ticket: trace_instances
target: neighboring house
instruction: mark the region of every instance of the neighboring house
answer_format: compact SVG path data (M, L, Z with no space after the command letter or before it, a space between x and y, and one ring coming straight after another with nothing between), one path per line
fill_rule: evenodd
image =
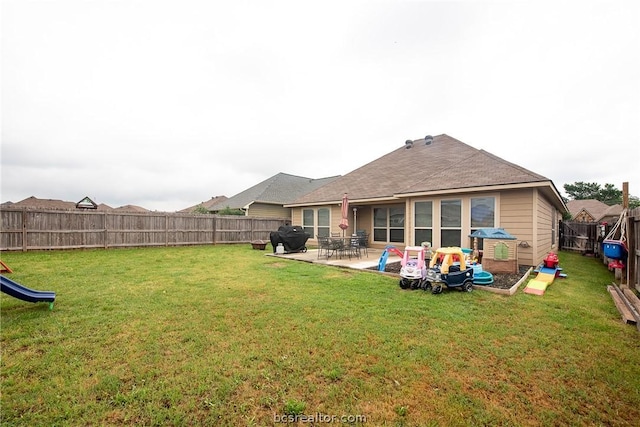
M18 202L12 204L11 208L23 208L30 209L65 210L76 210L76 203L53 199L40 199L32 196Z
M244 210L245 216L275 218L291 218L291 209L284 205L335 180L338 177L331 177L316 179L309 178L283 173L279 173L256 185L210 207L211 211L215 213L226 208Z
M107 205L103 204L98 205L94 202L89 197L85 197L77 202L72 202L54 199L40 199L32 196L18 202L9 204L3 204L3 207L6 207L22 209L34 209L57 210L75 210L79 209L84 210L88 209L102 211L113 209Z
M124 205L114 209L114 211L118 212L137 213L147 213L151 212L147 209L139 206L133 205L127 204L129 205Z
M303 227L315 238L339 231L342 197L347 192L349 199L349 234L361 230L369 235L369 243L374 247L418 245L429 241L434 248L450 246L471 247L472 243L469 234L481 228L503 228L517 239L517 262L522 265L537 265L550 250L557 250L558 224L567 208L552 181L545 177L509 162L483 150L478 150L447 135L441 135L413 141L406 141L405 145L284 206L293 209L292 222Z
M115 209L103 203L97 204L88 197L85 197L78 202L74 202L52 199L40 199L32 196L21 201L14 203L4 203L3 206L5 208L57 210L84 210L109 211L139 213L147 213L151 211L140 206L130 205L125 205Z
M571 200L566 203L568 209L571 216L571 221L584 222L591 222L615 224L622 212L622 205L617 204L610 206L596 199L587 199L583 200Z
M202 202L196 205L177 211L180 213L193 213L197 212L201 208L205 209L211 213L213 213L212 207L213 207L223 202L228 199L225 195L221 196L216 196L207 201Z

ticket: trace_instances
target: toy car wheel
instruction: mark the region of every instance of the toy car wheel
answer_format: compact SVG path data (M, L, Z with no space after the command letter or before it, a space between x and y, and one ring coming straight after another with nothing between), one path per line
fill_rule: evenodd
M403 289L408 289L410 286L410 282L403 278L399 280L399 286Z
M432 290L432 294L438 294L442 293L442 285L435 285Z
M473 286L472 282L465 282L462 288L463 291L466 292L472 292L473 290Z
M426 281L423 286L423 289L426 291L430 291L432 288L431 282Z

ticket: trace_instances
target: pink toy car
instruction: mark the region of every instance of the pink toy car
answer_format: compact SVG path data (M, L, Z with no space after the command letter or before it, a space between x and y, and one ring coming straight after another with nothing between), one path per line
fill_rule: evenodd
M419 289L425 286L427 270L424 258L425 258L425 247L407 246L404 251L401 265L399 286L403 289Z

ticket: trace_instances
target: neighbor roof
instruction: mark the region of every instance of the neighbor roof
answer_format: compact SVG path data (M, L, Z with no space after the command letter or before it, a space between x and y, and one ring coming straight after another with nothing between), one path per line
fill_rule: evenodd
M40 209L65 210L76 210L76 203L53 199L40 199L32 196L25 199L15 203L10 207L15 208Z
M322 187L295 200L292 205L314 204L339 201L346 192L351 201L384 200L421 194L431 194L453 190L467 191L490 186L504 186L525 184L538 185L553 194L559 206L564 205L556 189L548 178L509 162L483 150L476 149L450 136L444 134L433 137L431 144L426 144L424 139L409 141L403 146L345 175Z
M3 207L34 209L57 210L77 210L77 203L55 199L42 199L32 196L18 202L8 205L3 203ZM102 203L97 206L97 210L100 211L112 210L114 208Z
M568 209L573 219L574 218L583 211L589 214L596 222L601 220L606 217L619 216L623 210L622 206L618 204L610 206L596 199L584 199L582 200L571 200L566 203Z
M187 208L183 209L177 212L184 213L189 213L193 212L201 206L205 208L210 211L214 209L211 208L228 199L226 196L222 195L223 196L217 196L213 197L209 200Z
M124 205L114 209L114 211L124 212L137 213L146 213L151 212L147 209L139 206L133 205L127 204L129 205Z
M297 198L317 189L333 181L338 178L338 176L315 179L282 173L278 173L264 181L225 200L210 208L212 210L219 210L228 207L232 209L240 209L245 208L253 203L261 203L282 205L293 202Z

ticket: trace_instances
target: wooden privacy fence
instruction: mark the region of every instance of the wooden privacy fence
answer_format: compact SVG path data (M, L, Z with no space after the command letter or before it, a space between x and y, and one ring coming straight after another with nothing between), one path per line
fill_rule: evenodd
M627 227L628 238L628 250L629 248L627 271L627 282L630 287L635 287L640 293L640 208L635 208L629 212Z
M260 218L237 216L200 215L171 213L133 213L102 211L66 211L19 209L8 208L0 211L1 230L0 251L16 250L24 251L33 250L161 246L196 245L224 243L244 243L256 240L269 240L269 233L290 222L290 218Z
M594 222L588 222L562 221L560 228L560 248L563 250L578 251L582 253L594 252L598 252L599 248L598 249L599 224Z

